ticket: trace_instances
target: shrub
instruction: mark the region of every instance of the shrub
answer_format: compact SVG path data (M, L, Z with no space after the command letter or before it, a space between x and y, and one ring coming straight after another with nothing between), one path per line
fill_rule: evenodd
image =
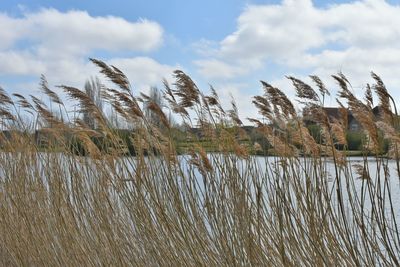
M349 131L351 132L347 132L346 136L347 144L348 144L347 149L350 150L363 150L363 146L366 140L366 135L361 132L353 132Z

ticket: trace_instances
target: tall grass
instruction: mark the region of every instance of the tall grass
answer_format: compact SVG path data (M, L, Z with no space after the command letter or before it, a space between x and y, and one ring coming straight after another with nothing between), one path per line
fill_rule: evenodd
M318 77L311 76L317 89L291 76L298 99L321 129L321 140L314 140L291 102L281 90L263 81L264 95L254 97L254 102L264 120L250 119L273 148L275 157L256 157L253 152L260 148L258 143L253 147L242 141L246 136L234 101L230 110L224 110L214 89L206 96L183 71L175 71L176 82L171 86L165 81L165 98L171 111L178 115L187 126L200 126L203 138L218 148L218 153L207 153L201 142L188 142L185 155L178 155L174 132L165 110L143 94L135 95L126 76L118 69L98 60L91 60L118 89L103 87L102 96L127 124L135 126L128 139L123 137L111 127L103 113L83 91L66 85L60 87L71 101L75 101L80 110L96 120L97 129L90 129L79 116L72 117L62 98L49 88L43 76L41 84L42 90L52 103L52 109L37 97L27 98L16 93L11 97L4 90L0 90L0 111L2 127L10 132L0 134L2 149L0 156L0 263L5 266L210 266L370 266L374 265L391 266L400 264L398 217L393 187L398 187L399 173L389 173L389 156L398 164L398 118L392 111L391 98L379 76L372 74L377 84L367 87L365 100L359 100L352 92L350 84L343 74L333 76L341 88L339 97L362 125L366 135L365 152L375 156L373 162L366 157L355 167L337 147L346 147L347 118L343 107L343 119L332 121L323 109L325 97L330 93ZM159 117L162 126L152 124L141 109L141 101ZM30 131L40 128L46 135L46 150L39 146ZM387 156L383 158L379 135L382 131L392 146ZM378 122L373 114L373 91L377 96L382 113ZM134 145L135 156L125 156L129 143ZM28 112L32 115L31 125L21 118ZM93 140L101 139L101 147ZM76 150L84 150L85 157Z

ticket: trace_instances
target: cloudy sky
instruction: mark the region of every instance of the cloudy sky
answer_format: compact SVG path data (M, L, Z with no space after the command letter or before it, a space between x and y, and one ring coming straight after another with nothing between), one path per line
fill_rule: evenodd
M334 93L336 86L329 76L340 71L347 75L356 94L362 94L364 86L371 81L369 74L371 70L380 75L394 96L400 100L400 6L397 1L381 0L338 1L308 0L218 0L189 1L179 0L149 0L145 1L99 0L95 1L67 0L54 1L46 0L9 0L0 2L0 86L12 93L17 92L25 95L37 93L40 74L44 74L52 85L64 84L82 87L87 78L97 74L95 67L87 61L90 56L101 59L122 69L129 77L136 91L147 91L150 86L159 86L163 77L170 80L173 69L181 69L188 73L205 92L211 83L227 104L231 95L235 97L241 117L257 116L251 105L251 96L263 93L259 81L264 80L280 88L293 98L294 92L284 75L293 75L308 81L307 76L311 74L320 75ZM334 95L327 104L335 105Z

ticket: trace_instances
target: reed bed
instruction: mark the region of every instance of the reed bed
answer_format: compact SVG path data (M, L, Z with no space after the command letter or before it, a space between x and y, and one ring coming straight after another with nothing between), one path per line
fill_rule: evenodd
M311 76L314 87L294 77L288 77L293 83L298 100L321 130L320 140L315 140L296 111L295 106L282 91L263 81L264 95L255 96L253 102L263 119L249 118L272 148L276 156L262 157L254 155L261 145L241 142L247 138L235 102L228 111L222 107L216 91L212 87L209 95L204 94L186 73L175 71L175 84L165 83L164 96L169 108L161 107L148 96L133 91L125 73L99 60L91 59L112 86L102 88L102 97L119 117L134 128L124 140L108 122L108 118L86 93L76 88L60 85L65 94L63 98L49 88L44 76L40 85L49 103L34 96L10 95L0 89L0 113L2 125L0 162L0 261L3 266L298 266L400 266L400 238L398 228L398 203L394 202L399 180L398 146L400 141L398 119L392 99L381 79L372 72L375 84L367 86L365 99L360 100L352 92L351 86L344 74L333 75L340 88L338 102L344 114L342 119L332 120L324 110L324 99L330 93L318 76ZM347 114L349 110L360 123L366 136L364 158L356 165L349 162L342 148L346 149ZM192 135L186 152L179 156L173 128L167 115L169 111L175 113L189 127L200 126L201 137L214 145L217 150L210 154L203 146L198 135ZM89 114L96 122L96 129L90 128L79 116L71 117L70 108L62 100L66 97L75 103L81 113ZM145 116L141 101L157 116L160 122L156 125ZM39 128L46 137L45 149L39 145L32 132ZM373 116L374 97L378 99L381 115L378 120ZM388 153L382 156L381 146L382 134L390 145ZM127 156L128 145L134 146L134 155ZM32 114L28 123L23 114ZM389 172L389 163L397 167ZM94 141L101 137L101 146Z

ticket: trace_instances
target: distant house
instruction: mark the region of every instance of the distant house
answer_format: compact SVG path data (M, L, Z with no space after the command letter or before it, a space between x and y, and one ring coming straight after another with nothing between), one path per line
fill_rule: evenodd
M344 113L347 113L347 119L348 131L357 132L362 130L362 126L361 125L356 118L355 118L350 110L346 109ZM339 120L341 120L343 115L343 110L340 109L342 108L334 107L326 107L322 108L324 109L330 121ZM310 116L304 115L304 122L308 125L315 124L315 121ZM372 109L374 115L376 120L380 115L381 111L379 106L377 106Z

